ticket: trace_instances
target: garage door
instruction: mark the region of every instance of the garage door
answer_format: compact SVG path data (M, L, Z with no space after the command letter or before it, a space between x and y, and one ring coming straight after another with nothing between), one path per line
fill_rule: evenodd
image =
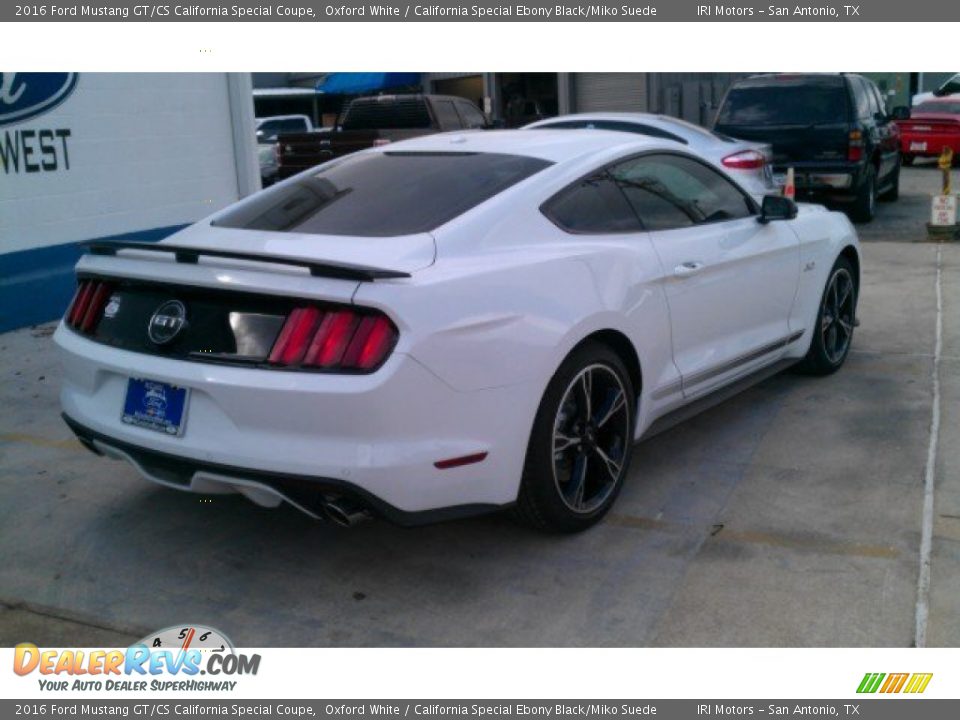
M646 73L575 73L574 78L574 112L603 111L627 111L642 112L647 110L646 85Z

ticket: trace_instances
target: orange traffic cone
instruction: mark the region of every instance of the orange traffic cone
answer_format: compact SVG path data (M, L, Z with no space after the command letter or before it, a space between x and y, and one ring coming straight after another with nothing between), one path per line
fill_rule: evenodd
M794 201L796 194L794 170L791 166L787 171L786 181L783 192L784 196Z

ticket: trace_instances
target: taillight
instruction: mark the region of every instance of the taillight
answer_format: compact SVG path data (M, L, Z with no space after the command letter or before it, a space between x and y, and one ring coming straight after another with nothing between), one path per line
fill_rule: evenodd
M96 329L113 289L113 285L107 282L91 280L84 280L80 283L65 317L66 324L83 333L90 334Z
M377 138L372 142L372 147L379 147L387 145L391 143L391 139L381 138Z
M754 170L761 169L766 165L767 161L766 157L763 153L753 150L748 150L736 153L723 158L722 163L724 167L740 170Z
M859 162L863 156L863 139L862 132L858 130L854 130L849 133L848 156L848 161L853 162Z
M293 310L287 318L267 359L273 365L331 370L345 370L370 371L381 365L396 344L398 333L392 322L382 314L366 311L361 313L349 308L321 309L313 307L300 307Z

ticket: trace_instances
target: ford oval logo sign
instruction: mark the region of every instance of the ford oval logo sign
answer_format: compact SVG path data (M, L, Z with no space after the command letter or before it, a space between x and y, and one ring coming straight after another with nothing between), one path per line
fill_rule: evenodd
M186 325L186 308L183 303L177 300L172 300L162 303L151 317L148 326L148 338L157 345L163 345L173 341Z
M0 73L0 126L19 123L51 110L65 100L73 91L77 82L78 73L31 73Z

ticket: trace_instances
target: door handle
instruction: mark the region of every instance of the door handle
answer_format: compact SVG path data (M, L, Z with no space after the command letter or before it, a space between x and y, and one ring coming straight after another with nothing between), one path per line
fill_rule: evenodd
M675 277L682 278L691 276L702 270L705 266L704 262L696 261L687 261L677 265L674 269L674 273Z

